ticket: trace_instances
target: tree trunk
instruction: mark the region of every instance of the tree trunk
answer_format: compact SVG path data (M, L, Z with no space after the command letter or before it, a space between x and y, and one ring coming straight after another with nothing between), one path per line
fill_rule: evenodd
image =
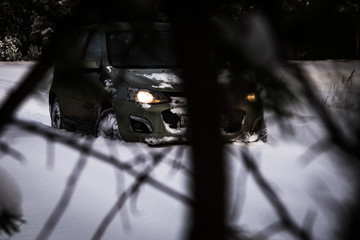
M194 172L193 185L189 186L192 190L195 204L190 217L191 223L188 235L188 239L195 240L201 239L214 240L226 239L226 208L225 195L226 191L225 172L225 162L223 156L222 142L219 128L220 124L220 110L219 108L220 94L216 79L216 73L210 62L210 53L209 51L212 39L207 12L212 3L199 1L180 1L183 10L180 23L180 29L179 36L181 39L180 53L181 53L184 66L184 76L191 120L192 159Z

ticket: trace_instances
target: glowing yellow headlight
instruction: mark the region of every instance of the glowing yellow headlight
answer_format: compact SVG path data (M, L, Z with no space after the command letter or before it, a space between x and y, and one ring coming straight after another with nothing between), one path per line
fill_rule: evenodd
M247 95L246 98L249 102L255 102L256 100L256 95L253 93L251 93Z
M153 95L149 92L145 91L139 91L136 95L136 101L142 103L149 104L147 103L152 103L156 102Z
M128 98L128 100L143 104L152 104L169 102L169 100L167 96L160 92L148 90L146 89L141 90L136 88L133 88L129 87L127 92Z

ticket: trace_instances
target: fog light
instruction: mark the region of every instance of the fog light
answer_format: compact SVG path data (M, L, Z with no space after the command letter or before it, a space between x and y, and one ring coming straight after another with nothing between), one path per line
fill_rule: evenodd
M131 125L132 130L138 133L152 133L153 131L152 127L149 121L146 119L132 115L130 115L130 119Z
M246 98L249 102L255 102L256 101L256 97L255 93L251 93L247 95Z

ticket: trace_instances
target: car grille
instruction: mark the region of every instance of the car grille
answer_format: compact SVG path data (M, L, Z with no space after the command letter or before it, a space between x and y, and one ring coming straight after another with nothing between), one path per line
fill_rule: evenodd
M221 126L224 131L229 134L234 133L240 131L244 123L246 112L240 109L233 109L225 114L221 114ZM179 114L174 113L169 109L162 112L162 117L164 121L170 128L175 129L179 128L181 119ZM187 105L187 101L184 93L172 93L174 92L165 94L172 100L170 104L172 108L185 108L186 110Z
M176 129L179 126L180 118L178 114L172 113L170 109L162 112L162 115L164 122L168 124L170 128Z

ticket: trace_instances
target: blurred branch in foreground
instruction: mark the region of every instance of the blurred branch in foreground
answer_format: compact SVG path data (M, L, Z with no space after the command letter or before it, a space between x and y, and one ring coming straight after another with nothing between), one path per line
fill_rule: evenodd
M42 126L37 124L18 119L14 120L13 124L23 129L38 135L42 136L46 139L49 137L55 141L63 144L73 149L80 151L88 152L89 156L96 158L101 161L110 165L117 169L123 170L127 173L136 178L138 178L140 174L136 170L132 168L132 165L123 162L118 159L114 158L94 149L87 143L79 143L77 140L70 136L64 135L55 130L51 128ZM193 205L193 200L187 196L184 195L170 188L153 178L149 176L147 179L146 183L175 199L187 205ZM141 157L144 154L140 154ZM137 157L133 158L136 159Z
M283 230L287 231L295 236L299 239L306 240L312 239L308 232L304 229L300 228L296 223L280 199L261 173L256 163L254 158L248 153L246 149L241 149L242 159L245 165L250 173L254 178L257 184L266 197L269 202L273 207L279 217L279 222L282 226ZM271 229L281 230L276 225L271 225Z
M80 157L77 163L68 179L66 187L57 205L45 223L40 232L36 238L38 240L48 239L58 223L65 212L75 191L76 185L86 165L89 152L91 147L91 143L88 144L90 148L79 151Z
M125 204L126 200L130 198L132 195L137 193L142 185L146 182L151 173L161 161L169 152L169 149L161 153L153 153L151 157L152 159L149 165L145 169L137 178L135 182L126 190L120 195L117 201L104 218L96 230L91 240L96 240L101 239L104 233L108 227L115 217L117 212L121 210L122 206Z

